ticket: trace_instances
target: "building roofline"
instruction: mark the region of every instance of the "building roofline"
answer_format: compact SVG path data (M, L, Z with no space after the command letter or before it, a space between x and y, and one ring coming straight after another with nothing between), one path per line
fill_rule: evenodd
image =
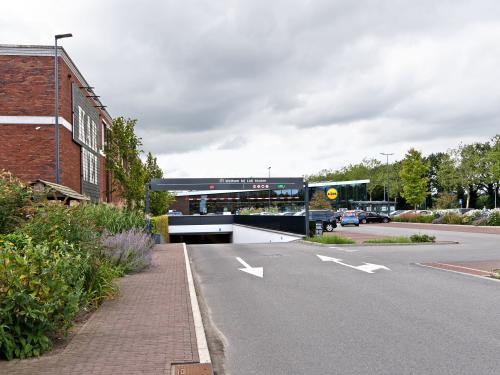
M0 44L0 55L23 56L37 56L54 57L54 46L40 45L22 45ZM62 46L58 46L58 54L63 60L80 82L89 88L90 85L68 54ZM108 116L108 121L113 119L106 109L100 109L104 114Z
M247 190L216 190L194 191L181 191L175 192L175 195L180 197L185 196L210 195L218 194L246 192L257 191L268 191L268 189L262 190L249 189ZM331 181L310 183L309 188L315 187L334 186L339 186L357 184L370 183L369 178L364 180L339 181ZM289 190L287 189L271 189L274 190Z
M309 183L309 187L316 187L331 186L335 185L337 186L346 185L359 184L366 183L370 183L370 179L365 179L363 180L359 180L339 181L331 181L317 182L313 182Z

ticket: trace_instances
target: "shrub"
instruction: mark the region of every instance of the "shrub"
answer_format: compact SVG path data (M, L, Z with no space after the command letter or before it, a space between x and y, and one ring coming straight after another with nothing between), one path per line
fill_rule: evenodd
M449 213L440 218L442 224L463 224L463 218L461 215L450 213Z
M166 242L169 242L168 220L168 215L163 215L161 216L155 216L151 218L152 232L154 233L161 234L163 238Z
M397 217L393 218L393 221L398 222L402 222L421 223L432 223L436 216L432 215L423 215L407 214Z
M104 251L113 264L122 268L125 273L137 272L150 265L152 253L151 252L154 242L149 234L145 232L132 229L131 230L114 235L110 234L105 235L101 238L101 242L106 250Z
M472 220L472 224L476 226L486 226L488 223L488 218L484 217L481 217L477 219L473 221Z
M0 171L0 234L4 234L13 230L24 220L26 213L26 208L30 206L31 202L31 190L19 180L15 178L8 172Z
M487 225L492 226L500 226L500 211L496 210L497 211L490 212L490 213L487 219Z
M139 212L124 210L111 206L104 205L84 204L71 207L64 205L51 202L46 202L38 207L32 219L24 226L23 231L32 237L34 242L42 242L46 240L55 241L63 240L72 243L77 243L95 241L96 238L105 232L114 234L135 228L140 229L145 228L145 222L144 215Z
M88 259L88 255L83 254L76 255L72 245L61 242L52 246L46 243L34 245L28 237L20 238L16 242L11 242L12 237L0 239L0 354L8 359L15 357L24 358L40 354L50 348L48 333L60 330L64 331L69 327L74 316L79 310L79 302L84 290L84 266Z
M411 235L410 238L411 242L419 243L428 242L435 242L435 236L431 236L426 234L413 234L415 235Z

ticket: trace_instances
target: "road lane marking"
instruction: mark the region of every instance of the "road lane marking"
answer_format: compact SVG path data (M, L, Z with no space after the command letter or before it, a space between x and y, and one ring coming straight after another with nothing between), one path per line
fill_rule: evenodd
M364 262L364 265L359 266L355 266L342 262L342 259L339 259L331 257L321 255L317 254L318 258L325 262L332 262L351 268L356 269L356 270L368 273L374 273L374 271L381 269L387 270L391 270L386 266L369 263Z
M345 248L335 247L330 247L328 248L332 249L345 252L357 252L360 250L354 249Z
M263 278L263 267L252 267L242 259L240 257L236 257L236 259L245 267L243 268L239 268L239 270L250 274L258 277Z

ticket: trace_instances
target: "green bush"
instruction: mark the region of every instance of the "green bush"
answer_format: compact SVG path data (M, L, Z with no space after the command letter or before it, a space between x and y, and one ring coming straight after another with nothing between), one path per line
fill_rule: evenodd
M415 235L411 235L410 238L411 242L418 243L430 242L434 242L435 240L435 236L431 236L426 234L413 234Z
M155 216L151 218L152 232L152 233L161 234L163 238L166 242L169 242L168 220L168 215L163 215L161 216Z
M51 202L47 202L40 205L34 213L33 218L24 225L23 231L33 238L33 242L56 241L62 240L72 243L77 243L95 241L95 238L101 235L105 232L115 234L132 229L144 229L146 224L144 216L141 212L129 211L106 205L83 204L71 207L64 205Z
M455 214L451 213L449 213L440 218L442 224L463 224L463 219L462 215Z
M50 336L55 333L65 333L71 325L72 320L82 307L90 305L97 305L104 299L113 295L117 291L113 279L119 275L120 270L112 265L110 261L101 255L97 246L80 247L65 241L54 241L35 244L27 235L11 234L0 237L0 356L9 359L37 356L50 348Z
M394 217L393 220L395 222L401 222L420 223L432 223L436 216L432 215L404 215L406 216L398 217Z
M0 319L1 323L0 338L0 354L9 359L15 357L24 358L40 354L50 348L50 342L48 336L50 332L65 330L69 327L74 316L79 310L79 302L84 291L84 268L89 256L85 254L76 254L71 244L61 242L52 247L47 244L34 245L28 237L12 243L9 238L2 238L0 244ZM23 246L19 247L22 242Z
M487 221L487 225L492 226L500 226L500 211L494 211L489 214Z

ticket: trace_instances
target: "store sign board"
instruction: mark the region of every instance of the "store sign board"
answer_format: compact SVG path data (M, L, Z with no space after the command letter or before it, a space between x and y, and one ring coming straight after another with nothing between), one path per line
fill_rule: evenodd
M155 191L202 190L254 190L301 189L305 186L303 178L290 177L290 178L283 177L277 178L259 178L250 177L246 178L197 178L165 179L154 179L151 183L151 190Z

